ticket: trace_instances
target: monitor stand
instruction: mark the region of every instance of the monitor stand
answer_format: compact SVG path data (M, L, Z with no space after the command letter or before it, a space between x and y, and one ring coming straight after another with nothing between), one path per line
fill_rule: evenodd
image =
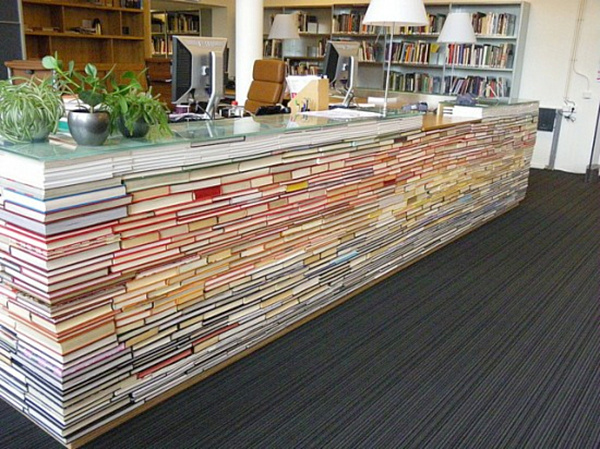
M340 103L329 104L329 109L342 108L356 108L356 104L352 104L354 99L354 88L350 88L346 93L344 100Z

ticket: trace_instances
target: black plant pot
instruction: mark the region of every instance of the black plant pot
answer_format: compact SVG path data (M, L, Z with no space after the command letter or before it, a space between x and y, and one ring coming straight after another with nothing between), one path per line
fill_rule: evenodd
M91 113L86 110L69 111L68 118L68 124L70 132L76 142L81 145L98 146L103 145L110 133L110 117L108 112L102 111Z
M125 126L125 122L122 116L120 116L117 122L117 126L124 137L129 138L141 138L147 135L150 129L150 125L149 125L141 118L137 120L134 124L133 130L131 131Z

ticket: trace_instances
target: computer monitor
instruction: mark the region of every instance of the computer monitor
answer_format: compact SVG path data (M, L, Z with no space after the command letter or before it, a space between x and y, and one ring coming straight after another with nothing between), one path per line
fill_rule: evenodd
M342 107L349 107L354 95L355 80L357 75L358 67L358 60L360 49L360 43L356 41L328 41L326 48L324 62L324 74L329 80L330 86L335 90L341 91L346 94L344 100L341 104Z
M226 49L227 39L223 38L191 36L173 36L172 88L172 100L175 105L207 102L203 109L206 118L213 119L217 105L224 96L224 54Z

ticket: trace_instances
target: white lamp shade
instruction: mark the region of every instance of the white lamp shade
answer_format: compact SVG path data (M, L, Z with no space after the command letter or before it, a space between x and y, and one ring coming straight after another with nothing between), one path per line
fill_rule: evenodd
M297 39L300 37L298 31L298 20L296 14L277 14L275 17L269 33L268 39Z
M364 24L380 26L392 26L396 25L417 26L427 25L429 21L424 7L423 0L371 0L363 21Z
M471 14L466 12L452 12L447 16L442 29L438 38L438 42L451 43L475 43L476 39L471 20Z

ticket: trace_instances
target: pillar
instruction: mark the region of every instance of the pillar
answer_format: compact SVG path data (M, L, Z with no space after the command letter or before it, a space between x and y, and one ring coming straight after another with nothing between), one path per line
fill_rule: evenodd
M248 90L252 80L252 72L254 61L262 58L263 48L263 0L236 0L236 18L235 22L236 38L235 78L236 82L236 99L240 105L245 103Z

